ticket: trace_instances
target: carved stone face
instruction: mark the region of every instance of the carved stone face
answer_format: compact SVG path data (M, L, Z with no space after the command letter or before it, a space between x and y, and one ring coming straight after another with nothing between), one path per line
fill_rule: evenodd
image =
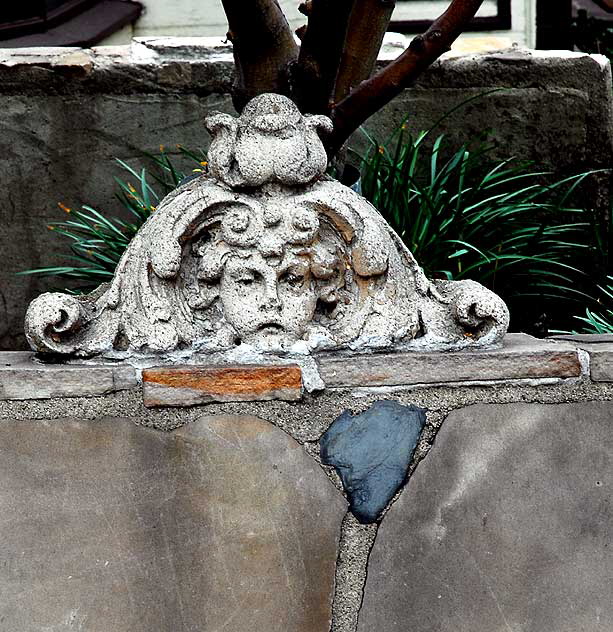
M317 301L317 295L312 278L308 259L287 250L283 258L264 258L257 250L247 257L233 256L226 263L221 279L219 295L227 321L235 328L242 341L262 347L288 346L300 339L308 324L313 318Z

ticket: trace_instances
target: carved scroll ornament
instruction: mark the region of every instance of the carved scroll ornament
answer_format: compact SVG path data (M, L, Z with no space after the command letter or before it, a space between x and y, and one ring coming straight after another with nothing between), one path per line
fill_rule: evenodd
M116 354L208 353L247 344L260 351L309 353L319 349L345 347L356 349L392 347L432 349L484 346L497 344L506 332L510 315L502 299L473 281L428 281L415 259L377 211L363 197L324 174L328 161L319 135L331 130L330 120L321 116L303 116L290 99L269 93L252 99L239 118L213 113L205 122L213 137L209 153L209 172L184 184L167 196L129 245L110 284L85 297L46 292L31 303L26 316L26 336L36 351L85 356Z

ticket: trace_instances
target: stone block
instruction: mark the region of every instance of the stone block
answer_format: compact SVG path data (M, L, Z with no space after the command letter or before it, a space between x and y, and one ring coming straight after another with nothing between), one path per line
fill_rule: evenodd
M9 631L84 630L91 632L175 632L227 630L233 632L329 632L340 526L347 504L314 460L289 435L260 419L243 416L209 416L169 433L144 428L119 418L95 421L3 422L0 426L0 629Z
M371 523L375 521L405 480L410 462L426 420L426 410L413 406L405 406L393 401L377 401L369 409L354 417L348 410L336 419L320 440L322 462L337 469L350 500L350 509L361 523Z
M573 343L578 347L588 352L590 360L590 376L593 381L600 382L613 382L613 335L607 334L582 334L580 335L575 335L555 336L556 339L569 341Z
M573 344L549 340L540 340L524 334L507 334L502 348L486 350L466 350L459 352L403 352L372 354L321 354L317 360L321 375L327 387L393 386L400 385L519 379L559 378L578 377L581 373L581 366L576 348Z
M543 405L531 404L479 405L452 412L444 423L428 456L420 463L401 496L385 516L370 557L365 593L357 631L372 632L452 630L482 632L521 630L525 632L597 632L613 629L613 560L610 549L613 533L613 434L611 430L612 402L590 402L575 404Z
M26 400L65 397L98 396L138 386L137 369L126 364L99 364L95 365L43 363L37 360L32 352L0 352L0 400Z
M145 405L150 407L161 406L190 406L210 402L255 401L274 400L298 401L302 396L302 379L300 366L294 365L236 365L234 366L217 366L197 367L193 366L149 368L143 370L143 396Z
M607 344L591 345L587 348L590 358L590 371L591 379L598 382L613 382L613 343Z

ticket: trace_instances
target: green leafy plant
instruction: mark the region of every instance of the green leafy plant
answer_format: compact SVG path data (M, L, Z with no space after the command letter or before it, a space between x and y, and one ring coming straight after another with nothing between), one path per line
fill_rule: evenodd
M501 295L520 318L514 325L530 329L544 311L556 316L567 314L569 301L586 303L589 299L584 291L588 280L582 269L594 248L593 232L594 218L591 211L571 205L572 194L589 174L585 173L553 182L547 181L551 174L536 171L532 164L509 160L493 162L490 157L493 148L481 145L472 150L469 144L450 150L443 134L432 140L431 130L412 137L404 125L383 144L369 136L370 150L362 162L362 192L382 214L412 251L429 276L436 278L477 280ZM558 311L560 305L566 305L566 311Z
M59 202L58 206L67 213L68 219L49 224L48 228L70 240L70 254L62 258L71 264L27 270L20 273L51 277L67 282L74 293L85 293L93 290L101 283L112 280L116 266L131 240L142 225L155 210L161 199L191 175L203 171L207 164L204 151L194 152L177 145L179 156L199 165L190 172L182 170L175 164L170 154L160 147L160 154L145 154L153 166L152 170L142 167L139 172L122 160L117 159L117 163L129 175L129 179L114 178L119 189L115 197L127 212L129 220L103 213L88 205L73 209Z
M576 319L585 323L578 330L566 331L561 331L560 333L604 334L613 334L613 276L607 276L608 283L603 286L599 286L597 301L598 307L591 308L586 308L584 316L575 316Z

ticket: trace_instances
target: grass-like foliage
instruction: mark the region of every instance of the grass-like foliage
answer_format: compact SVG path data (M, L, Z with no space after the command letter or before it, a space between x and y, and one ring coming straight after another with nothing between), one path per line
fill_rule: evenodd
M111 280L118 262L131 240L142 225L155 210L162 198L180 184L184 179L206 167L206 154L201 151L196 153L177 145L179 157L186 158L188 163L195 162L199 167L186 172L176 166L173 157L160 146L160 154L147 154L155 169L148 171L144 166L139 172L120 159L116 161L127 174L126 179L114 178L119 189L115 197L128 212L128 220L105 214L88 205L84 205L77 209L72 209L61 202L58 206L69 215L67 219L49 224L48 229L66 237L70 240L70 253L62 258L72 263L67 265L39 268L19 273L51 277L68 283L71 292L80 293L90 292L103 283Z
M584 316L575 316L575 318L583 323L581 327L577 328L579 333L588 334L613 334L613 276L607 276L608 284L598 287L599 295L597 299L598 307L591 308L586 308ZM575 331L566 331L563 333L578 333Z
M431 278L477 280L502 296L510 305L512 314L518 310L529 319L537 319L543 311L552 311L552 306L576 301L587 302L583 290L587 281L580 264L593 248L593 215L591 211L574 207L571 203L572 195L588 173L551 182L551 174L536 171L533 165L512 160L492 162L491 149L482 145L475 149L467 145L451 150L442 134L433 140L429 131L413 137L403 125L389 140L381 143L369 136L370 150L362 162L362 191L401 237ZM521 318L515 320L515 325L528 326Z
M403 125L383 144L370 137L371 149L361 160L362 191L402 238L431 278L475 279L501 295L510 305L515 328L529 328L545 312L553 315L551 324L558 328L569 327L571 316L593 302L584 293L590 284L581 269L594 251L594 217L590 211L573 207L570 201L573 193L588 173L552 182L547 173L535 171L531 165L511 160L492 162L491 149L481 146L474 150L469 144L452 150L442 135L433 140L431 130L412 137ZM65 220L52 223L49 228L70 240L70 251L60 266L40 268L22 273L50 276L75 292L90 292L103 282L111 280L117 263L133 237L165 195L178 186L181 181L206 167L206 154L179 147L174 157L160 147L160 154L147 154L151 169L136 169L121 160L116 161L127 175L124 179L116 178L118 200L127 211L122 219L86 205L76 210L59 204L68 215Z

